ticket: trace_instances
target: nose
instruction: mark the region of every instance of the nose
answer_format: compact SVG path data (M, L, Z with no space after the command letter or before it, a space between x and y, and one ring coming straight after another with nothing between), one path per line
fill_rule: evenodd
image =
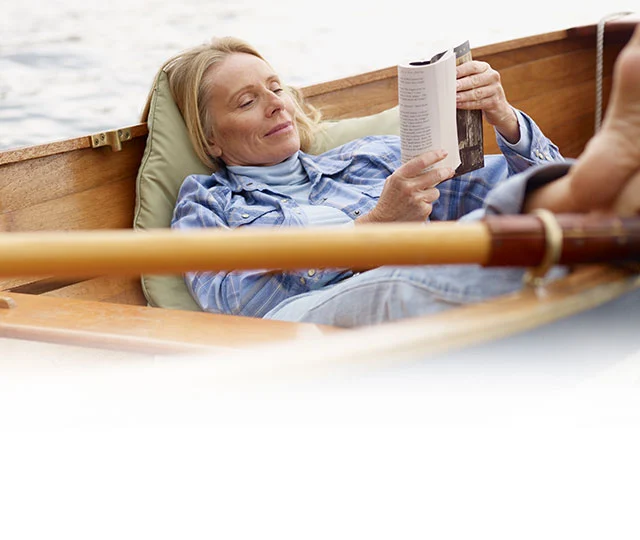
M283 110L285 106L283 98L281 96L270 91L270 96L267 102L267 116L270 117L279 112Z

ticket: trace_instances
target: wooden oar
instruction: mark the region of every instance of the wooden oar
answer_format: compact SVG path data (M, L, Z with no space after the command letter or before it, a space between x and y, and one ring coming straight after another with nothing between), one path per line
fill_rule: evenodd
M196 270L331 268L346 267L364 269L385 265L478 264L488 266L537 266L541 264L628 261L640 261L640 219L599 218L581 215L549 216L522 215L490 218L475 222L434 222L426 224L386 224L359 226L348 228L249 228L232 230L210 229L179 231L166 229L147 231L120 230L0 233L0 276L37 275L69 276L167 274Z

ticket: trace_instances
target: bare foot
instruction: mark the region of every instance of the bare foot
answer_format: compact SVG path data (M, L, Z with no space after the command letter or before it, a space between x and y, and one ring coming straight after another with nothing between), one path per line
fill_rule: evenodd
M601 129L589 142L581 156L568 174L572 196L578 208L583 211L614 211L619 214L632 215L640 213L640 26L638 24L630 41L621 52L615 64L613 82L610 100Z

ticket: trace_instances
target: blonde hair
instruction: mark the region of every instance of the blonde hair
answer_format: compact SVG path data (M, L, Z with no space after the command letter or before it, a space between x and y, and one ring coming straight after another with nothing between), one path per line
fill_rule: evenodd
M172 96L177 105L184 120L194 150L203 163L215 170L220 167L220 160L211 154L209 142L213 125L208 105L210 88L206 83L205 74L212 66L222 62L229 54L242 53L250 54L266 61L258 51L245 41L232 37L215 38L208 43L197 46L175 55L163 64L161 68L167 75ZM298 89L283 85L283 89L292 97L295 109L295 120L300 138L301 150L308 151L313 144L314 137L319 128L321 117L320 111L304 101L302 94ZM142 121L147 121L153 88L142 113Z

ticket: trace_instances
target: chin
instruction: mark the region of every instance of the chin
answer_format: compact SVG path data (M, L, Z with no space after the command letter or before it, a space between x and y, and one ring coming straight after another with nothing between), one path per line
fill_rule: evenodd
M281 151L274 155L274 162L280 163L280 162L284 161L289 158L293 155L300 150L300 145L298 141L297 144L290 144L283 147Z

